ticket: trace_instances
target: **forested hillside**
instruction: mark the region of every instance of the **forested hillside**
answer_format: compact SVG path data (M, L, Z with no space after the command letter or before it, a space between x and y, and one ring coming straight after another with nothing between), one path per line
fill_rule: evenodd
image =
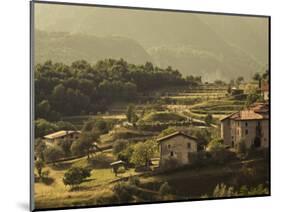
M36 106L35 110L37 119L42 118L49 120L59 120L61 116L80 115L91 113L104 112L111 103L118 101L132 101L136 98L138 94L144 94L164 87L186 85L184 86L195 85L201 82L201 77L188 77L184 79L180 72L170 67L163 69L154 66L150 63L146 63L142 65L129 64L122 59L118 60L108 59L100 61L93 65L83 60L74 62L70 66L62 63L52 63L52 61L48 61L42 64L37 65L35 71L35 100Z

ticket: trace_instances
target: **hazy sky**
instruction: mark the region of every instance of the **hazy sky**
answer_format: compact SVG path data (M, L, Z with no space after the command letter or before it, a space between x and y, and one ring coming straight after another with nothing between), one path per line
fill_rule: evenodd
M35 7L35 28L41 30L49 32L68 32L72 34L84 34L102 37L109 37L116 36L131 39L140 44L151 57L154 62L161 66L171 65L182 70L187 68L189 64L184 63L185 57L189 61L191 69L198 69L199 73L213 69L212 73L220 73L224 71L223 69L232 69L233 75L236 69L241 69L241 72L248 70L251 72L260 71L261 67L265 67L268 63L268 18L257 17L201 14L182 12L175 12L111 8L44 4L37 3ZM195 65L201 61L204 67ZM209 62L214 59L217 62Z

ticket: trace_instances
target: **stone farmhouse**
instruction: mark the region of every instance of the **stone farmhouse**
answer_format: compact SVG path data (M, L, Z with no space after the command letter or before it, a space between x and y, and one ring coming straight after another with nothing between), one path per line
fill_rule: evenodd
M49 134L44 136L44 140L51 143L59 143L63 141L68 141L72 142L80 138L81 131L70 131L62 130L51 134Z
M190 136L178 131L179 132L176 132L158 139L157 140L160 150L160 157L159 168L167 166L171 162L175 164L176 165L185 165L190 163L190 154L198 151L198 142L196 138Z
M264 148L268 147L269 143L269 107L268 103L255 103L246 109L237 112L225 117L221 121L221 136L224 141L224 144L230 147L237 149L240 142L245 142L246 148L252 148L250 147L259 148Z

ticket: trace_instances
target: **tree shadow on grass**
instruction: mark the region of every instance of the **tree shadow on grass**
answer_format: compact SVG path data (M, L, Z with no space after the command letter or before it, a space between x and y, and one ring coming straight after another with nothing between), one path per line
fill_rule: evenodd
M41 178L37 176L35 178L35 183L42 183L46 185L50 185L54 183L55 181L55 179L48 176L47 177L45 176L46 177L41 177Z
M70 191L71 192L86 191L91 189L91 187L85 186L78 186L70 188L69 192Z
M82 191L86 191L91 189L96 186L91 186L81 185L81 184L76 186L75 186L69 189L70 192ZM81 183L86 183L91 182L97 180L93 178L89 178L91 179L87 179L83 180L83 182Z
M83 180L83 184L85 182L89 182L97 180L93 178L89 178L91 179L87 179Z

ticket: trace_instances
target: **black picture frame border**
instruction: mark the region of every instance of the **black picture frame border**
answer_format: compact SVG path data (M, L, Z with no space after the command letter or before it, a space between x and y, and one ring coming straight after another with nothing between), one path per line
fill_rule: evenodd
M261 197L271 197L271 147L272 149L271 142L271 16L269 15L246 14L238 13L230 13L206 11L183 10L179 9L156 8L138 7L119 5L106 5L102 4L80 3L68 2L60 1L62 2L39 0L30 0L29 5L30 3L30 18L29 22L30 26L29 32L30 52L30 59L29 64L30 74L30 83L29 87L30 97L30 105L29 109L30 117L30 143L29 141L30 149L30 159L29 157L30 164L29 168L30 178L30 189L29 193L30 207L30 211L48 211L59 210L82 209L93 208L110 207L123 206L146 205L154 204L173 203L177 203L195 201L222 200ZM269 144L268 148L269 152L269 193L264 195L258 195L227 197L211 198L197 199L195 198L179 200L155 201L136 203L127 203L115 204L99 205L77 206L63 207L35 208L34 195L34 147L34 96L34 77L33 75L34 63L34 7L35 4L42 4L63 5L74 6L97 7L104 8L137 10L156 11L168 12L187 13L200 14L211 15L234 16L246 17L263 18L268 18L268 60L269 82Z

